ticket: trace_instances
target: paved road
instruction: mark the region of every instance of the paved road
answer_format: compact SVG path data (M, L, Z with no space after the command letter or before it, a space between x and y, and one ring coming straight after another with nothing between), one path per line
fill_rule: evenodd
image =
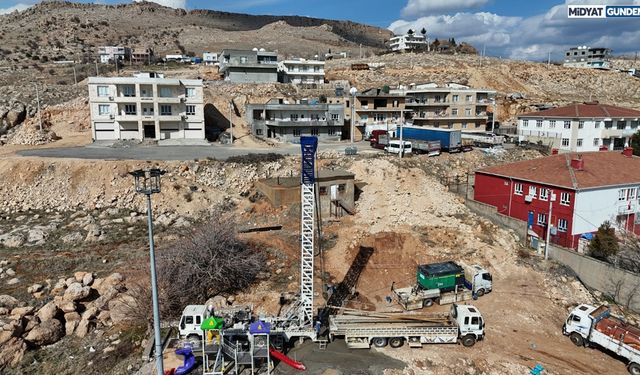
M300 145L283 145L279 147L261 148L238 148L224 145L213 145L209 146L136 146L124 148L117 148L102 146L95 146L37 149L18 151L17 155L34 157L91 159L106 160L160 160L164 161L175 160L187 160L211 158L219 160L225 160L230 157L251 154L260 154L273 153L285 155L296 155L300 153ZM319 151L334 150L342 153L349 143L319 144ZM365 142L357 142L358 152L371 152L369 145Z

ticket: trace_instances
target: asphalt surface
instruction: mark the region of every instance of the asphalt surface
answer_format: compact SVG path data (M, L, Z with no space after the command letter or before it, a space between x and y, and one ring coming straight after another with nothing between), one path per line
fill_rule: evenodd
M98 146L92 145L81 147L34 149L18 151L17 155L29 157L66 158L103 160L157 160L161 161L201 159L212 158L218 160L225 160L231 157L252 154L263 154L274 153L284 155L295 155L300 154L300 145L290 144L277 147L263 148L238 148L226 145L194 146L142 146L120 147ZM330 143L326 144L319 144L319 151L333 150L343 153L346 147L351 145L348 143ZM359 152L372 150L366 142L357 142L356 146Z

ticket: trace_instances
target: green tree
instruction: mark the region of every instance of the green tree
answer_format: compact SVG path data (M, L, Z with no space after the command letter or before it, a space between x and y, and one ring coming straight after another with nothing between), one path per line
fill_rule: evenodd
M421 34L424 36L426 36L427 30L423 27L421 30Z
M589 254L595 258L607 261L609 257L617 254L619 250L619 246L618 239L615 233L615 229L611 225L610 221L605 221L598 229L594 239L589 243Z
M411 29L410 28L407 32L408 35L413 35L414 33L415 32Z
M631 137L630 146L633 150L633 155L638 156L640 156L640 131L636 133Z

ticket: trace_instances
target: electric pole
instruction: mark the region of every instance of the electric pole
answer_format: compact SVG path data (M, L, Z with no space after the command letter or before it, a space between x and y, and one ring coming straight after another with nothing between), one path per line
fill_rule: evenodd
M37 106L39 118L39 129L42 133L43 128L42 125L42 115L40 105L39 93L38 88L37 82L34 82L36 94Z

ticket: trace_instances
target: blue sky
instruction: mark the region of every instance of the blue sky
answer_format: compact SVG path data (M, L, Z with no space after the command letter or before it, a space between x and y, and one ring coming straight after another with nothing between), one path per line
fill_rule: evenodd
M640 49L640 19L575 20L567 18L566 4L607 4L640 5L640 0L392 0L208 0L155 0L155 2L165 5L190 9L208 9L255 14L298 15L322 18L351 20L387 28L397 33L403 33L410 28L419 30L425 26L430 38L446 39L453 37L458 41L467 41L479 49L485 47L488 55L520 59L545 60L550 52L553 59L561 59L566 48L579 45L600 46L611 48L618 54L632 54ZM38 1L32 0L0 0L0 14L10 10L23 9ZM100 3L122 3L127 1L101 0Z

